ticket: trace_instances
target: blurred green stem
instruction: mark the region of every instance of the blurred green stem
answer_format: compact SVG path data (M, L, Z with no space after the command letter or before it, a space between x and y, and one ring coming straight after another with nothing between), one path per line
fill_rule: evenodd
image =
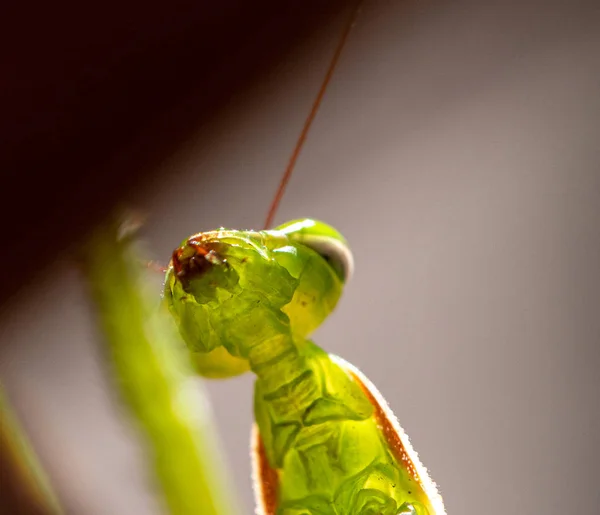
M142 260L136 255L128 238L119 238L119 225L111 224L101 228L93 235L84 251L84 264L114 373L119 384L122 395L145 434L154 464L154 469L171 513L177 515L195 514L218 515L240 513L235 508L233 489L225 487L224 463L217 451L218 446L207 408L208 404L192 371L188 353L169 315L156 300L156 294L149 290L145 281Z
M0 513L14 513L44 515L57 515L63 513L49 481L36 456L24 432L16 418L1 385L0 387Z

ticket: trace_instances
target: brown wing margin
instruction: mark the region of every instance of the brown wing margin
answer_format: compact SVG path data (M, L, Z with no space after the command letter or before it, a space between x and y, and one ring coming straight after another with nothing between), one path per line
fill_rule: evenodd
M385 400L371 382L355 367L339 357L330 355L331 359L350 375L359 385L375 409L375 416L384 437L399 463L404 465L415 481L419 483L429 498L434 511L431 515L446 515L443 502L436 485L430 478L426 468L422 465L407 436ZM258 428L255 423L252 432L251 442L253 471L253 482L257 515L275 515L278 505L279 478L276 470L271 469Z
M351 376L361 388L375 409L375 417L384 437L399 463L403 464L410 475L422 488L428 497L434 510L433 515L445 515L446 513L443 502L436 485L431 479L426 469L421 463L417 454L410 443L409 439L383 397L376 388L362 372L352 365L341 358L330 354L330 358Z
M253 486L256 508L256 515L275 515L277 509L278 501L279 477L278 479L277 471L270 466L259 430L255 423L252 428L251 445L251 454L253 469Z
M378 425L382 432L384 437L392 451L398 461L402 463L412 478L414 480L420 484L421 480L414 464L410 457L400 436L395 430L389 417L377 400L373 394L359 377L351 370L347 371L359 385L375 409L374 415Z

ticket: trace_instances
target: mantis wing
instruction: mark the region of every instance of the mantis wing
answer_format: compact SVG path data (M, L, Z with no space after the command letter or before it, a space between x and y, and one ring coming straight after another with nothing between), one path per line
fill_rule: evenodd
M373 406L376 420L384 439L400 465L406 468L412 477L421 487L429 499L433 512L429 515L445 515L445 509L436 485L430 478L426 468L422 464L417 454L410 443L409 439L383 397L377 389L362 372L346 361L334 355L330 355L331 359L350 375L359 385ZM257 515L277 515L278 501L279 480L277 471L270 466L257 425L253 424L251 440L251 453L253 469L253 481Z

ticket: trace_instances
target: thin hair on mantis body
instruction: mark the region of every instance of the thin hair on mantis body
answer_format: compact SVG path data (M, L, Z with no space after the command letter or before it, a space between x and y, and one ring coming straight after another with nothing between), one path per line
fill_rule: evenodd
M252 433L253 470L257 513L263 515L445 515L442 499L400 425L377 389L358 369L342 359L327 353L308 338L335 308L353 271L352 255L342 234L327 224L310 219L294 220L270 230L275 213L361 3L353 10L268 213L264 231L220 229L191 235L173 253L164 284L165 300L194 358L198 372L205 377L230 377L248 371L255 373L254 411L255 421Z

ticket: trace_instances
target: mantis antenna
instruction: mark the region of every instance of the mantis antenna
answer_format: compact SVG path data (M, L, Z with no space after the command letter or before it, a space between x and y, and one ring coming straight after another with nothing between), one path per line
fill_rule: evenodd
M305 142L307 135L319 109L323 98L349 34L354 24L363 0L359 0L353 9L336 48L322 83L308 115L306 119L289 161L269 209L263 229L268 229L272 224L285 191L287 185L292 175L297 160Z

